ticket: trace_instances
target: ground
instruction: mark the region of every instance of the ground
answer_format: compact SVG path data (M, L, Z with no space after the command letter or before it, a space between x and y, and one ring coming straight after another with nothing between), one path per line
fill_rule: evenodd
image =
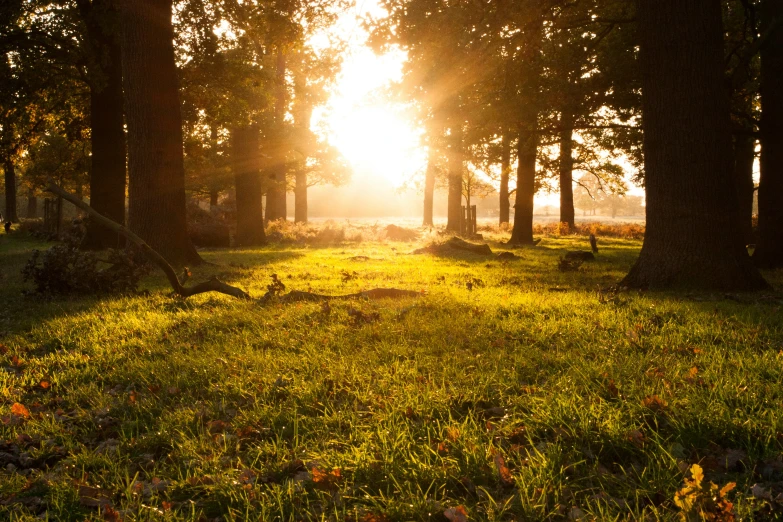
M469 254L447 257L410 253L421 244L375 241L320 247L276 244L260 249L202 252L215 265L194 269L194 281L216 275L260 298L275 272L289 289L343 294L381 286L421 291L417 299L262 305L214 294L183 300L173 297L159 274L146 279L141 294L121 297L47 299L22 295L21 269L33 249L47 246L19 234L0 239L0 519L219 520L674 520L683 515L766 520L781 515L783 427L783 273L766 272L775 292L730 295L603 292L627 272L640 248L640 240L600 239L601 253L574 273L558 271L558 261L566 249L586 249L586 237L545 237L538 247L515 250L520 259L502 260ZM733 491L710 492L710 484L737 484Z

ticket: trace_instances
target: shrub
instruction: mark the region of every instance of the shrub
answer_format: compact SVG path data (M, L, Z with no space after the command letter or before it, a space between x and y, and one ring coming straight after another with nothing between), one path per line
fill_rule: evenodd
M149 267L144 261L140 251L131 249L121 250L108 250L105 259L100 259L96 253L78 250L84 232L80 222L76 222L63 241L42 252L35 250L22 271L24 281L34 283L35 293L49 295L120 293L134 292L141 278L149 272Z

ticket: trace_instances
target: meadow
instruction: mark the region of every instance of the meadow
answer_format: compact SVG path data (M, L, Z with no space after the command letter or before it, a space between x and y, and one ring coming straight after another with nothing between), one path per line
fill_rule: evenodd
M0 520L348 520L370 522L406 520L769 520L783 518L783 273L765 272L775 290L753 294L636 293L609 289L629 270L641 246L640 239L600 237L597 259L567 273L557 267L565 250L588 249L586 237L547 234L537 247L511 250L519 257L508 259L464 253L445 256L411 253L436 236L401 243L378 238L360 241L337 234L332 245L285 241L284 230L268 248L202 251L211 265L194 268L194 282L215 275L260 299L275 273L288 289L341 295L381 286L419 291L418 298L295 303L244 301L210 293L184 300L173 297L163 277L155 271L134 295L68 298L27 295L20 273L32 250L49 246L20 233L0 237ZM504 251L502 231L487 235L494 252Z

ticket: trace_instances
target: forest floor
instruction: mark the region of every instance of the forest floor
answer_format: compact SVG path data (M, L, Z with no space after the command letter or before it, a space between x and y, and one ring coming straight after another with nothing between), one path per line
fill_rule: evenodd
M259 249L202 252L215 265L194 269L194 282L215 274L261 298L275 273L289 289L335 294L392 286L422 292L419 298L262 304L209 293L186 300L174 298L159 274L144 280L145 293L133 296L47 299L22 295L21 270L32 249L47 245L18 234L0 240L0 520L342 520L676 520L680 515L765 520L783 516L783 283L783 273L765 273L776 291L755 294L609 293L597 291L619 281L632 265L642 241L602 238L597 259L575 272L559 272L558 261L566 249L586 249L585 237L545 237L538 247L514 250L521 258L506 261L466 253L450 257L410 253L422 244L377 241L320 248L279 244Z

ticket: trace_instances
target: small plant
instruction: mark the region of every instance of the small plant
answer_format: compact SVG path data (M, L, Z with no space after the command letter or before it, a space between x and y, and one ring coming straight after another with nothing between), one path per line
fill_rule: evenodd
M79 247L83 234L83 229L76 222L64 240L43 252L35 250L22 271L24 282L32 282L35 286L35 293L47 295L130 293L136 291L140 279L149 272L149 265L143 260L141 252L133 249L119 250L109 249L107 259L101 259L95 253L81 251Z
M716 521L727 522L735 520L734 507L727 497L728 493L735 488L736 483L731 482L721 487L709 481L709 485L704 484L704 478L703 469L697 463L690 468L692 479L685 478L685 486L675 494L674 501L677 507L681 509L680 516L683 521Z

